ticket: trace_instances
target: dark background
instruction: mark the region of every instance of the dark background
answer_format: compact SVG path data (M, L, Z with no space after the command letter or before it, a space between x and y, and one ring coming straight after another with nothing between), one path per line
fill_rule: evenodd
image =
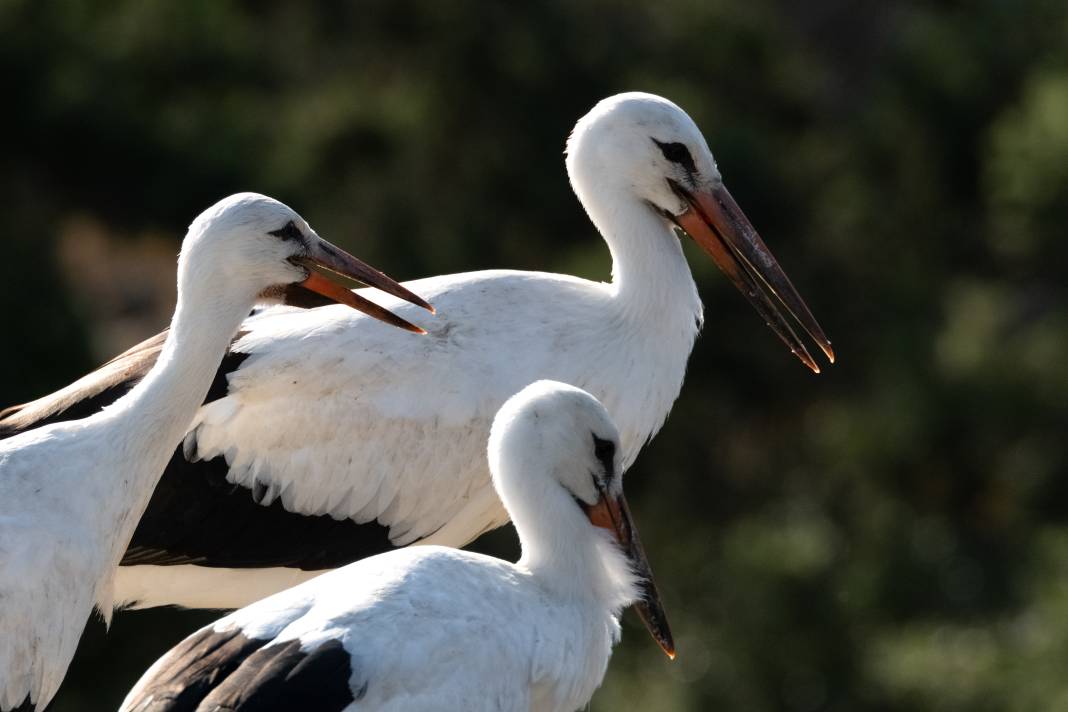
M387 0L353 3L3 0L0 4L0 61L6 130L0 158L0 334L0 406L45 394L165 325L174 301L174 256L185 227L202 208L239 189L265 192L294 206L324 235L399 278L496 267L554 270L607 280L609 256L568 187L561 150L573 122L605 95L639 88L680 103L703 129L732 192L781 261L835 343L840 363L815 377L794 360L702 253L686 247L708 311L685 387L666 426L628 475L627 487L678 638L679 660L669 663L631 618L593 709L795 711L1032 710L1068 707L1068 477L1064 441L1068 412L1068 286L1068 2L990 0L965 3L735 0L508 4ZM94 622L54 710L111 709L155 656L215 614L154 611L117 614L110 636ZM481 545L514 557L507 530Z

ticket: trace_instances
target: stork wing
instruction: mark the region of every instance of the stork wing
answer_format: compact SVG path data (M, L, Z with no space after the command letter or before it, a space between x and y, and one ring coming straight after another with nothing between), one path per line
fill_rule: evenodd
M355 700L349 685L350 657L337 640L327 641L310 650L302 651L300 639L267 646L272 641L247 637L240 628L217 631L209 626L182 642L161 659L130 694L122 709L132 712L194 712L198 710L287 709L343 710Z
M270 311L246 321L247 333L233 348L249 357L229 375L226 395L206 405L197 414L184 444L185 461L214 461L219 473L226 467L225 482L242 486L262 510L303 515L304 522L285 524L278 518L274 526L281 551L295 543L280 540L316 535L305 528L314 520L328 550L340 527L376 523L386 528L393 545L405 545L441 532L449 545L460 545L507 519L492 489L484 452L491 419L503 400L529 382L521 369L501 360L480 335L491 318L504 323L489 328L517 332L508 313L470 315L448 306L471 299L442 300L438 318L421 321L431 334L422 337L389 327L350 309L327 307L300 312ZM189 477L182 476L182 506L190 506ZM225 517L259 516L263 511L228 511ZM265 540L264 555L277 557L278 546ZM312 547L298 541L295 546L307 553ZM398 300L385 306L404 310ZM206 476L220 486L223 478Z
M156 489L121 562L123 566L150 565L160 566L192 564L231 568L287 567L309 570L329 569L394 548L388 536L388 528L373 522L358 524L350 519L336 519L328 515L306 515L287 511L279 499L265 506L260 504L248 489L227 480L229 468L222 456L194 462L187 461L180 447L172 457Z

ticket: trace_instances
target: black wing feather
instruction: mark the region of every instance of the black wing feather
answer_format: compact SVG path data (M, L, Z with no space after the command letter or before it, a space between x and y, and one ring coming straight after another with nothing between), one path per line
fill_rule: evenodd
M222 456L190 463L179 448L172 457L133 536L121 565L165 565L196 564L204 566L235 568L287 567L311 570L331 569L396 548L389 540L387 528L375 522L360 525L350 519L337 520L328 515L306 515L289 512L278 499L266 506L257 503L249 489L227 481L228 466Z
M327 712L343 710L356 699L350 685L352 669L350 656L338 640L330 640L311 650L302 652L299 639L257 650L241 666L222 681L202 703L200 711L217 710L221 712L280 712L294 710L312 710ZM360 694L365 693L366 687L361 685Z
M198 632L181 642L165 655L165 661L156 671L152 679L140 687L137 697L130 701L129 709L139 712L174 712L196 710L201 701L216 687L219 681L235 670L251 655L269 641L248 638L238 629L218 632L209 627Z
M299 639L265 647L271 640L249 638L239 628L217 632L209 626L180 643L167 654L151 679L140 683L136 697L130 700L127 709L136 712L267 712L287 710L342 710L356 699L350 687L351 659L338 640L330 640L312 650L302 651Z

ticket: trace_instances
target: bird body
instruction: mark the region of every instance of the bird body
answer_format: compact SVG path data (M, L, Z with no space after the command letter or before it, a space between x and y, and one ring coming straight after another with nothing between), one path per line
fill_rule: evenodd
M315 282L306 268L292 260L305 260L324 244L291 209L262 195L241 194L219 202L192 223L179 260L179 297L170 332L153 369L123 398L88 418L45 425L0 442L0 642L0 710L26 705L43 708L58 688L94 605L109 620L114 602L114 573L162 471L208 391L219 363L244 317L265 289L278 285ZM271 236L269 229L300 224L301 239Z
M493 415L507 397L536 379L551 378L575 384L597 395L616 416L627 465L660 427L682 385L687 358L697 332L701 309L692 280L672 284L690 291L690 309L664 309L663 319L644 319L630 313L631 304L614 296L612 286L562 275L508 271L489 271L418 280L405 284L435 304L436 318L419 322L429 333L398 356L401 339L358 315L327 307L306 311L278 307L246 321L232 351L250 355L230 378L228 395L201 408L186 439L186 452L204 460L226 457L230 481L259 494L261 505L278 501L289 512L380 524L396 547L415 542L459 546L508 521L481 454ZM125 566L119 577L121 598L143 606L170 603L239 606L273 591L242 580L240 570L212 568L188 582L169 580L171 566ZM420 318L398 303L382 303L408 320ZM320 419L332 423L328 429L291 426ZM317 373L315 390L309 394L303 375ZM656 295L643 296L639 303L655 309ZM259 571L256 578L274 584L269 572Z
M196 705L163 704L159 698L199 684L168 668L174 658L200 659L225 641L232 646L239 640L246 657L295 641L304 657L290 663L292 668L319 650L316 662L327 670L308 675L308 686L280 694L294 709L309 708L305 699L289 699L286 695L309 697L315 689L341 704L316 709L419 710L537 710L578 709L591 695L606 669L611 647L620 634L617 619L590 601L577 601L572 605L556 606L527 572L496 559L450 548L430 546L403 549L363 560L257 602L226 617L180 645L146 673L156 705L126 706L132 710L196 710ZM253 678L269 656L264 654L215 694L215 701L244 699L254 694L237 683ZM334 640L343 648L343 663L326 657ZM558 692L547 682L565 676L570 680ZM531 652L531 660L516 661L518 651Z
M632 92L606 99L579 121L568 143L567 166L573 188L613 255L612 281L603 284L558 274L501 270L434 277L407 283L434 301L439 317L421 321L413 308L386 303L431 332L412 349L403 335L336 306L301 310L276 306L246 320L180 450L174 454L125 555L116 582L116 599L133 606L172 604L200 607L236 607L354 560L413 543L459 546L508 520L492 488L482 450L494 413L519 387L546 377L572 383L601 398L619 426L624 463L629 463L663 423L682 386L688 357L703 320L702 306L676 231L682 227L708 252L792 350L812 369L817 367L787 321L792 317L831 355L828 341L765 246L728 194L700 130L681 109L660 97ZM64 410L93 409L138 381L156 345L153 340L75 385L0 418L0 433L63 417Z
M586 705L605 674L612 647L620 635L618 617L625 606L644 598L660 617L653 629L671 652L669 634L645 560L629 519L625 544L618 531L601 528L585 510L622 500L616 433L603 407L588 394L560 383L538 382L525 389L501 409L490 446L494 480L516 524L524 551L516 564L474 553L434 546L411 547L362 560L234 612L183 641L148 670L123 703L123 712L180 712L226 708L405 711L439 710L574 710Z

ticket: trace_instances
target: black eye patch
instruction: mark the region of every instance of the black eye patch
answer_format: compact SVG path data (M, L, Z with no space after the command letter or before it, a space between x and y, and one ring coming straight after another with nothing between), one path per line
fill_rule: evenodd
M696 173L696 168L695 163L689 151L685 145L677 142L665 143L661 142L654 138L653 141L660 149L666 159L671 162L679 164L690 174Z
M290 220L285 226L277 230L269 231L268 234L275 236L283 240L303 240L303 234L299 228Z
M606 477L611 477L614 473L614 464L616 449L615 443L610 440L599 438L596 434L592 434L594 445L594 452L595 456L603 466Z

